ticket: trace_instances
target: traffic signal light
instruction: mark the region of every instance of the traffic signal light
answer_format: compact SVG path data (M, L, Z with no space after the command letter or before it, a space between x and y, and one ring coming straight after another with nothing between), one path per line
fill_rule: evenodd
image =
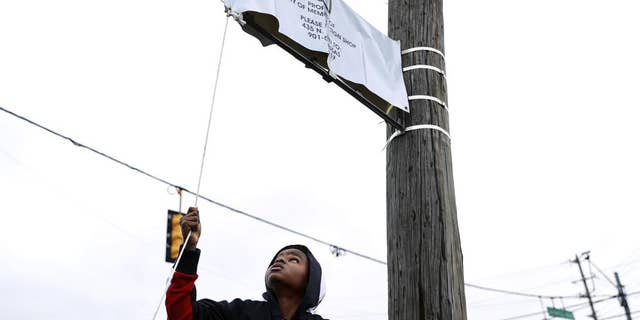
M182 213L170 210L168 210L167 221L166 248L165 262L175 263L179 253L180 248L184 241L181 229L180 222L181 217L185 215Z

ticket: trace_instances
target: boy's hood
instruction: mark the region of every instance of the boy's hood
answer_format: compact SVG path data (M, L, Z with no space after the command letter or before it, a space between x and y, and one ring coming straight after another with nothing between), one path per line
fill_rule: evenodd
M319 263L308 248L303 245L288 245L279 250L270 261L269 266L273 263L280 252L287 249L296 249L302 251L307 257L309 268L309 278L303 300L297 312L304 311L313 312L323 299L325 294L325 286L321 267ZM271 299L275 300L275 296L267 286L267 292L263 295L265 299L269 300Z

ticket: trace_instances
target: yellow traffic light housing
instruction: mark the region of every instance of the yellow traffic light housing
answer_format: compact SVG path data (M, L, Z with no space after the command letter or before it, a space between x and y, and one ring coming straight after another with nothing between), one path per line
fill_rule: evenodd
M179 253L180 248L184 241L181 229L180 222L181 217L185 214L171 210L168 210L167 221L166 248L165 262L175 263Z

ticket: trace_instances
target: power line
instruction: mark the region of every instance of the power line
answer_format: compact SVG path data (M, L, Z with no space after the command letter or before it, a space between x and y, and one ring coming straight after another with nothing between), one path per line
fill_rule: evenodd
M607 281L613 286L617 288L617 286L614 282L614 281L609 278L598 266L593 263L591 259L589 259L589 263L599 272L600 272Z
M102 152L94 148L83 144L70 137L64 135L46 127L27 118L0 106L0 110L41 129L70 142L76 146L90 151L96 154L121 165L161 183L184 191L194 196L198 196L197 193L147 172L134 166ZM386 265L386 262L355 251L338 246L317 238L273 222L248 213L214 200L202 195L199 195L200 198L210 203L236 213L271 226L297 235L318 243L329 246L335 252L349 253L362 258L381 264Z
M564 265L569 263L569 261L564 261L561 263L557 263L542 265L534 267L531 267L514 271L509 271L504 273L496 274L489 276L477 279L475 280L487 280L496 278L500 277L501 278L510 277L524 273L530 273L536 271L553 268Z
M618 318L624 317L627 315L625 314L617 314L619 315L604 317L606 318L600 318L600 320L604 320ZM629 314L631 315L635 314L640 313L640 310L632 312Z
M506 318L500 320L513 320L520 319L544 314L548 311L541 311ZM572 311L576 311L589 306L589 302L585 302L581 303L570 305L563 308ZM613 299L618 298L618 295L613 295L606 298L594 301L593 302L594 305L600 303ZM629 296L640 294L640 290L626 295Z
M568 296L556 296L536 294L519 292L499 289L491 288L477 285L468 283L466 283L466 286L482 290L496 292L506 294L522 296L536 298L559 299L572 299L585 298L580 295Z
M328 246L338 255L342 253L349 253L364 259L383 265L388 265L385 261L363 254L353 250L338 246L329 242L279 224L257 216L214 200L204 195L198 195L201 199L215 205L259 222L269 225L273 227L302 237L320 244ZM146 176L156 181L174 188L179 189L192 195L197 197L197 193L152 174L149 173L130 164L102 152L94 148L81 143L72 138L57 132L27 118L0 106L0 110L41 129L70 142L76 146L90 151L98 155ZM540 295L492 288L466 283L466 286L482 290L529 297L554 299L558 298L582 298L579 296L562 296Z
M591 317L597 320L597 314L595 309L590 291L584 273L581 262L580 258L576 253L575 260L570 261L577 264L580 274L582 283L583 283L586 295L589 305L591 309ZM585 256L585 259L590 260L589 251L588 251L581 254L581 256ZM590 274L593 275L592 271L590 266ZM595 289L595 282L594 284L594 291Z
M640 262L640 259L637 258L639 257L635 255L640 252L640 247L633 249L633 250L629 256L622 262L618 264L611 267L607 267L606 270L610 270L617 269L621 267L625 268L632 264L634 264Z
M226 9L227 13L227 17L225 20L225 25L222 40L218 63L214 86L208 121L205 138L197 187L195 197L194 207L197 207L198 201L200 197L201 185L204 169L206 155L214 109L215 101L218 85L224 50L225 46L230 13ZM152 320L155 320L160 309L163 304L163 301L169 289L171 282L167 281L166 285L161 298L154 313ZM187 245L184 245L180 250L171 272L169 279L172 279L180 262ZM188 243L192 234L192 230L189 230L185 238L184 243Z
M506 318L500 319L503 320L513 320L525 318L538 315L546 314L547 313L546 309L545 311L540 311L532 313ZM589 302L583 302L585 303L580 303L564 307L566 308L564 309L569 309L577 307L589 306ZM594 304L610 300L610 299L617 298L617 294L616 296L613 296L599 300L593 302L593 305ZM573 311L578 310L581 308L576 308L578 309L570 310Z
M559 280L554 280L549 282L545 282L542 284L532 288L529 288L516 291L519 293L524 293L521 291L533 290L537 290L540 288L548 287L549 285L558 283L562 282L566 282L570 281L566 279L564 280ZM474 301L474 303L478 303L483 302L499 299L500 298L493 297L495 298L483 299L478 301ZM611 295L603 295L599 294L597 295L592 295L592 297L607 297ZM529 296L525 296L525 298L534 298L530 296ZM536 298L538 297L538 296L534 294ZM569 261L565 262L569 264Z

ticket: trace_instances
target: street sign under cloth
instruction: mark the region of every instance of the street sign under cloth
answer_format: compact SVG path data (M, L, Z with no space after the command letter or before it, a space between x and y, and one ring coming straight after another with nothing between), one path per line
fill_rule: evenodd
M400 44L376 29L357 14L341 0L225 0L225 5L234 13L241 13L244 21L243 29L260 40L263 45L277 44L309 67L322 74L325 80L334 82L393 125L400 126L389 117L395 108L409 112L408 100L402 72Z

